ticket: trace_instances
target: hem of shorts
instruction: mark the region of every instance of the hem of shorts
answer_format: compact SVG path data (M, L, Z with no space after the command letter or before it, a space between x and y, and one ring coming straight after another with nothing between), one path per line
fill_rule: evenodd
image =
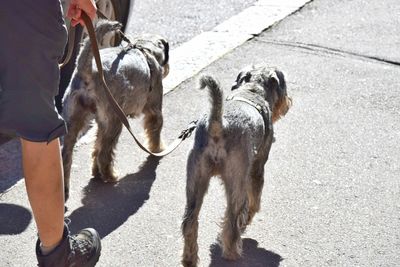
M48 134L47 137L39 138L33 138L27 137L23 135L18 132L15 134L19 137L25 140L32 142L36 142L40 143L45 142L48 144L55 139L60 137L66 134L67 132L66 127L64 123L63 123L57 127Z

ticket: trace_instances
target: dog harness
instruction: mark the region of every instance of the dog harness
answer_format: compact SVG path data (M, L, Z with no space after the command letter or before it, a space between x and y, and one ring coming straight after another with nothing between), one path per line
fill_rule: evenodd
M256 102L248 99L237 94L238 95L231 95L226 98L227 101L238 101L246 103L255 108L263 118L264 126L265 131L267 131L267 128L271 119L271 113L268 107L268 102L264 100L257 102L262 102L262 104ZM274 137L273 140L274 142Z
M227 97L226 100L239 101L244 102L252 106L258 110L261 115L268 113L266 111L266 109L265 107L267 104L266 100L265 103L264 107L258 104L251 101L250 100L243 97L237 96L229 96L231 97Z

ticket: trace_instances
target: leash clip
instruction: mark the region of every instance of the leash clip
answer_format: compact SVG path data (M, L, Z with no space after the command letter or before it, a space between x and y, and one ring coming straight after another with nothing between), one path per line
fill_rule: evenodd
M192 132L196 129L198 120L193 120L195 121L190 122L187 128L181 132L181 133L178 138L182 139L183 140L184 140L189 137L191 136Z

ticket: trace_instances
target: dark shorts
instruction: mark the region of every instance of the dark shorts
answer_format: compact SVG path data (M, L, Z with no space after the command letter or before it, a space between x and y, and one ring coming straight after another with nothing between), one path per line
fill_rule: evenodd
M58 63L62 57L67 39L67 33L59 0L0 0L0 34L1 38L0 45L0 132L16 135L27 140L38 142L48 142L66 133L66 127L64 122L57 112L55 107L54 98L58 93L60 74Z

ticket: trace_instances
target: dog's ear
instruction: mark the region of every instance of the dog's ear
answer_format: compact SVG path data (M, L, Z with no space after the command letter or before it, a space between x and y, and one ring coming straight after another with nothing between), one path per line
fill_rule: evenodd
M249 71L241 71L238 75L235 82L233 84L231 90L234 90L238 88L244 83L245 83L249 82L252 76L251 72Z
M164 51L164 60L162 66L166 65L169 61L169 45L168 41L164 39L160 39L159 42L159 47L161 47Z
M268 75L268 77L265 77L263 74L264 78L263 76L264 81L266 81L266 87L269 89L267 90L272 90L276 92L280 91L278 90L280 85L280 81L278 76L276 72L275 71L271 71Z
M163 70L163 78L164 78L168 75L169 71L169 44L167 40L161 37L161 38L157 40L157 44L156 44L162 51L161 55L162 57L159 61L161 66Z

